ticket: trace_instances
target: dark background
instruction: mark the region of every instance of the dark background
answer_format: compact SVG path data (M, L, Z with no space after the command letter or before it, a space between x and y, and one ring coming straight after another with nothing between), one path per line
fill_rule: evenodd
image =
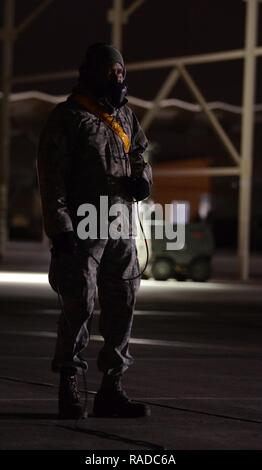
M244 48L245 30L245 1L241 0L147 0L130 18L128 24L123 25L123 53L126 63L239 49ZM78 69L90 44L100 41L111 42L112 27L107 21L107 13L113 2L108 0L54 0L46 9L16 40L14 53L14 77ZM211 166L231 166L230 160L203 113L194 113L175 108L173 116L168 119L156 118L147 132L148 139L157 147L151 158L152 165L198 158L211 158ZM37 184L34 164L39 130L43 125L44 114L38 102L36 111L30 115L30 122L26 126L27 113L22 111L23 119L18 122L18 106L25 106L20 101L12 118L12 129L10 210L18 208L20 199L25 212L29 212L28 205L20 196L28 194L27 200L32 200L32 187L37 194ZM237 105L242 105L243 60L221 62L189 66L188 69L208 102L218 100ZM218 246L231 248L236 247L239 179L235 177L212 178L212 187L215 216L213 228ZM255 114L252 209L252 248L262 250L262 211L260 203L262 195L262 165L261 156L262 146L261 133L262 111ZM155 70L128 72L129 95L152 101L171 68ZM38 90L58 95L70 93L76 79L13 85L13 91ZM223 113L216 114L223 127L239 150L241 133L241 114ZM16 26L42 2L37 0L16 0ZM192 102L196 101L180 79L169 96ZM262 89L260 85L262 74L262 59L257 59L256 103L262 103ZM258 26L258 45L262 44L261 11ZM41 225L36 217L33 232ZM141 108L138 113L140 120L144 112ZM125 1L125 8L133 2ZM1 10L4 2L0 0Z
M245 1L239 0L162 0L147 0L130 18L129 23L124 26L123 52L126 62L140 61L243 48L244 42L245 16ZM108 0L55 0L18 38L15 48L14 76L36 73L54 72L62 70L78 68L89 45L96 41L111 41L111 27L107 21L107 11L113 3ZM242 59L231 62L193 66L192 73L208 100L220 99L236 104L241 104L242 76ZM167 69L161 72L130 72L128 79L130 94L151 99L157 91L163 76L167 73ZM16 24L19 24L28 13L41 2L34 0L16 0ZM74 81L69 81L39 84L33 84L34 88L55 93L67 93ZM183 99L187 98L187 92L178 83L175 94ZM258 70L257 83L261 82L262 68L258 59ZM24 90L32 87L28 84L24 86L15 86L15 90ZM257 100L262 101L262 90L258 86ZM262 43L262 31L259 27L258 45ZM126 1L125 6L133 2ZM1 0L1 10L4 4Z

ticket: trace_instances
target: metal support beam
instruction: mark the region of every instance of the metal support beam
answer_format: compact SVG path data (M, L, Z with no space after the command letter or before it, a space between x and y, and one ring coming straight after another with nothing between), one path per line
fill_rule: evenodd
M2 69L2 74L1 78L3 95L0 102L1 106L0 125L0 258L4 254L7 238L7 221L8 199L9 173L9 159L10 135L9 96L11 92L11 84L13 64L13 50L15 7L15 0L5 0L4 9L3 40Z
M177 169L159 170L155 167L153 171L154 176L176 177L190 177L197 176L195 177L208 176L215 176L213 177L222 176L240 176L240 169L235 167L214 167L210 168L193 168Z
M258 8L258 0L247 0L246 5L246 21L245 44L244 70L243 93L243 107L242 128L241 151L242 156L241 163L241 172L239 194L239 216L238 249L238 255L241 280L247 281L249 277L250 239L250 225L252 174L253 135L254 129L254 105L256 73L256 59L254 51L256 46L257 38Z
M132 14L147 0L135 0L130 6L125 9L125 17L128 19L131 14Z
M42 0L42 3L31 12L26 19L25 19L16 27L15 32L16 36L20 34L37 18L49 5L54 0L46 0L43 2Z
M58 72L45 73L39 74L27 75L14 78L12 83L15 84L35 83L40 82L44 83L45 82L58 80L65 79L69 79L76 78L78 75L78 71L77 69L75 70L69 70Z
M130 16L147 0L136 0L130 5L125 9L123 0L113 0L113 5L112 9L108 10L108 14L107 17L108 21L112 24L112 44L122 52L123 32L123 25L127 23Z
M215 131L226 150L236 164L239 165L240 163L240 156L237 151L230 139L224 130L213 112L209 108L207 103L199 89L194 81L184 66L181 65L177 67L182 77L187 85L189 89L197 101L198 101L209 120L211 125Z
M175 58L168 58L148 61L138 62L127 64L127 70L129 71L146 70L177 66L180 64L187 65L210 63L224 61L244 59L245 51L242 49L238 50L224 51L214 53L210 53L198 55L186 56L182 56ZM256 47L254 52L256 56L262 56L262 47Z
M157 94L152 108L145 113L145 115L142 120L141 124L145 131L148 129L156 114L160 104L163 99L167 97L174 86L179 77L179 73L177 69L175 67L170 73Z
M112 43L117 49L121 51L122 49L122 39L123 17L123 12L124 14L123 5L123 0L113 0L113 8L112 29Z
M244 58L244 50L236 50L234 51L228 51L216 53L189 56L167 59L162 59L154 61L147 61L143 62L126 64L127 71L131 71L144 70L173 67L179 65L190 65L232 60ZM42 82L50 80L56 80L66 78L74 78L78 72L77 70L67 70L67 71L44 74L38 74L14 77L13 83L27 83ZM262 47L258 47L254 50L256 57L262 56Z

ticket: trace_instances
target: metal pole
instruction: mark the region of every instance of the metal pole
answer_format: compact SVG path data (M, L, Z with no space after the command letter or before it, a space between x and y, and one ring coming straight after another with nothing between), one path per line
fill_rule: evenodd
M4 11L3 40L2 71L2 90L3 94L1 102L0 133L0 258L4 254L7 237L7 221L8 199L9 173L9 161L10 139L9 98L11 91L11 85L13 62L14 21L15 0L5 0Z
M122 49L122 39L123 17L123 0L113 0L113 21L112 26L113 24L112 35L112 43L117 49L121 51Z
M241 169L239 193L239 209L238 254L240 275L242 280L247 281L249 276L250 240L250 225L252 174L253 133L254 119L254 102L256 74L256 58L254 52L256 46L257 36L258 4L258 0L247 0L246 9L245 55L244 60L243 104L242 130L241 149L242 158L241 159Z

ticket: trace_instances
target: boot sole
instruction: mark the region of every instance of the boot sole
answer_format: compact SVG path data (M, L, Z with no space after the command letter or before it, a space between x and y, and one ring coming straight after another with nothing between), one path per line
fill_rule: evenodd
M71 413L66 410L59 410L58 419L72 419L70 420L77 419L85 419L88 417L88 413L87 411L83 412L83 410L82 410L78 412L75 411L75 412L72 411Z
M93 416L99 418L137 418L150 417L151 415L151 410L144 411L146 412L142 414L136 414L138 415L133 414L117 413L113 413L98 411L94 411L93 409Z

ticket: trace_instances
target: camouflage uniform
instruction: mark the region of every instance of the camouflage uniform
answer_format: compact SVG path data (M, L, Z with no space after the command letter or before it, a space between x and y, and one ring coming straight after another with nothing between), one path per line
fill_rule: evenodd
M108 177L133 176L129 157L143 160L142 155L146 148L147 141L135 115L126 104L116 112L115 117L128 135L131 142L130 156L125 155L122 141L104 122L89 112L74 99L72 95L65 102L58 105L51 114L40 138L37 166L42 204L44 228L49 239L62 232L75 231L78 223L77 210L80 204L91 203L97 207L99 216L99 199L101 195L109 195L109 206L117 202L125 203L131 216L132 199L121 185L113 190L108 183ZM131 232L129 239L95 239L79 240L76 253L72 254L52 255L49 273L49 282L53 289L59 291L63 304L63 310L58 321L58 334L54 359L52 365L53 371L60 371L63 367L79 365L79 352L88 345L97 285L101 310L100 319L100 332L104 339L104 345L99 354L97 363L99 370L113 375L124 372L133 361L128 351L136 293L141 279L125 280L127 278L134 277L139 273L135 241ZM141 178L147 183L149 192L151 184L151 169L149 164L145 164Z

